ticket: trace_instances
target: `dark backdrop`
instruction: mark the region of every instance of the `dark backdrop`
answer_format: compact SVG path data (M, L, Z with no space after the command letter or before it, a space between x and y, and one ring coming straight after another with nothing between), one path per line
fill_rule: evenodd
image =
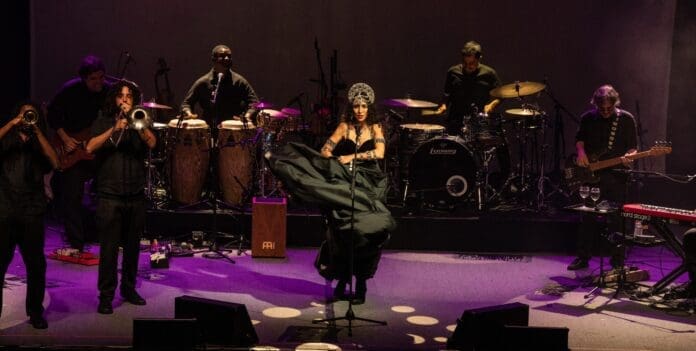
M147 100L155 96L154 77L158 57L164 57L171 68L169 77L177 105L191 83L210 67L209 54L214 44L223 43L232 47L235 70L247 77L262 98L280 106L303 91L309 104L318 99L318 86L308 80L319 77L314 41L318 40L324 69L328 75L330 53L337 49L339 74L346 83L365 81L375 88L379 100L409 96L439 102L446 69L460 59L459 50L465 41L475 39L484 46L484 62L496 68L504 83L529 80L547 83L558 100L571 114L561 113L567 151L573 151L574 118L588 107L588 101L594 89L605 82L615 85L622 95L624 108L638 114L646 131L643 142L648 146L655 140L667 138L668 118L688 118L681 114L668 114L668 105L686 96L670 96L671 79L681 75L671 69L677 0L561 1L430 1L368 0L336 1L303 0L287 1L262 0L216 1L156 0L148 1L104 1L70 0L51 2L33 0L31 4L31 95L46 102L64 81L75 75L80 58L89 53L103 56L112 75L118 75L117 63L125 50L136 60L127 69L125 76L141 85ZM550 116L556 116L554 105L545 94L526 99L538 103ZM647 168L664 169L664 158L645 163ZM677 128L670 133L670 138L683 140L687 131ZM520 101L507 100L499 110L520 106ZM688 157L686 169L694 169L692 160Z

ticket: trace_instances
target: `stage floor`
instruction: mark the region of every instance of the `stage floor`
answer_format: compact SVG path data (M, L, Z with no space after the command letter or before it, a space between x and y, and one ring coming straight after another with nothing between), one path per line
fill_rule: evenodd
M172 318L174 314L174 297L189 295L242 304L246 306L260 340L259 345L271 345L283 350L292 350L307 342L323 342L338 345L344 350L437 350L446 348L445 341L453 332L457 318L467 309L517 302L530 305L530 326L569 327L569 344L572 350L692 350L696 342L694 308L675 309L631 300L624 295L612 300L613 290L607 289L601 295L589 300L582 298L591 288L582 286L586 278L597 273L599 259L592 259L590 269L570 273L565 268L573 256L542 254L506 254L492 255L400 250L386 250L375 278L368 281L367 304L353 307L357 316L387 321L387 327L356 321L349 338L346 322L339 322L336 329L311 323L313 319L346 315L347 302L326 303L332 289L313 267L316 248L289 248L286 259L254 259L246 252L241 255L233 254L236 265L220 259L208 259L199 256L174 258L169 269L150 269L146 252L141 255L138 289L149 304L139 307L124 303L117 297L113 316L97 314L97 266L81 266L52 260L48 262L48 287L44 304L49 325L48 330L34 330L24 314L25 270L18 252L11 264L5 281L3 314L0 320L0 345L46 346L50 349L104 349L114 346L131 346L133 318ZM664 248L634 248L629 252L628 264L650 271L651 278L647 283L655 282L680 262ZM60 227L48 227L46 253L61 246ZM688 277L682 276L676 282L683 282Z

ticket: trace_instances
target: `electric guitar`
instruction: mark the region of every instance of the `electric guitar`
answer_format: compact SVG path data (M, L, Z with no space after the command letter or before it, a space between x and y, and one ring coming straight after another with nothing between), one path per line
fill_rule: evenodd
M57 133L52 141L52 144L57 154L59 162L59 167L61 170L65 170L73 166L80 161L85 160L91 160L95 158L94 154L88 153L86 150L86 145L90 138L90 128L86 128L80 131L72 133L67 132L65 133L78 141L78 147L69 152L66 149L66 145Z
M622 157L617 157L599 161L597 157L590 157L591 163L586 167L581 167L575 164L564 169L564 181L565 185L570 192L574 192L583 184L590 184L599 182L599 178L593 172L622 164ZM648 150L625 157L631 160L635 160L647 157L653 157L668 154L672 152L671 144L667 142L655 142L657 144Z

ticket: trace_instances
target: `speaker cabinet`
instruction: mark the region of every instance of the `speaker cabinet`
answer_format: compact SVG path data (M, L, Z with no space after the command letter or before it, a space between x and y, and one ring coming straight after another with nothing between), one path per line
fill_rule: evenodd
M173 351L171 350L184 351L193 350L198 343L198 337L197 321L194 319L153 319L133 319L133 350L138 351Z
M529 318L529 306L521 303L512 303L501 305L491 306L464 311L461 318L457 322L457 326L451 337L448 340L447 347L451 349L464 350L494 350L497 342L502 342L502 336L505 325L522 326L527 326Z
M203 343L215 345L242 346L249 346L258 343L258 337L252 324L245 305L241 304L220 301L185 295L175 298L175 318L179 318L196 319L201 333L200 339Z
M286 223L287 207L286 198L270 198L254 197L252 203L252 236L251 240L252 252L252 257L265 257L284 258L286 254Z

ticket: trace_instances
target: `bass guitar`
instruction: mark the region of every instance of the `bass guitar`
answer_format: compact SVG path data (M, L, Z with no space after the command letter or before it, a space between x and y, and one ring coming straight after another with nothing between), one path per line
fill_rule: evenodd
M582 167L575 164L564 169L564 182L567 189L571 192L575 191L584 184L593 184L599 182L599 177L596 176L594 172L622 164L622 157L617 157L604 160L597 160L597 157L590 157L591 163L586 167ZM667 142L656 142L656 145L645 151L636 153L625 157L630 160L635 160L648 157L653 157L668 154L672 152L671 144Z

